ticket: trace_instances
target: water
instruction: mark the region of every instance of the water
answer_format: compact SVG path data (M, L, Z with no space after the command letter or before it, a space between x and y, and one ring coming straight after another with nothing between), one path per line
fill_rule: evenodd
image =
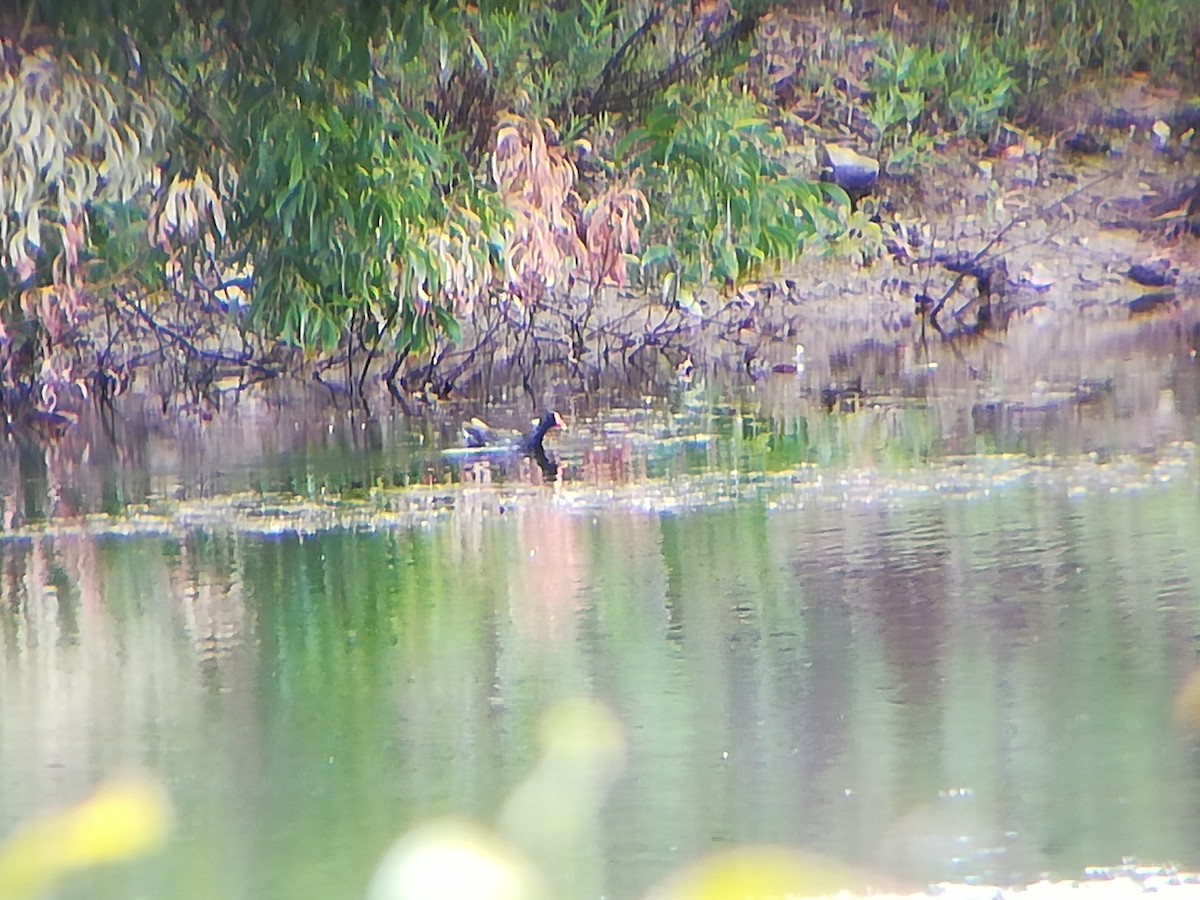
M162 777L174 803L174 827L166 846L150 858L74 876L64 897L359 898L388 844L409 826L452 812L489 824L538 759L537 717L560 698L582 694L604 700L625 726L629 756L586 846L574 896L634 897L697 855L756 841L791 845L918 883L946 878L1028 881L1047 871L1063 878L1128 855L1200 867L1200 745L1172 717L1174 694L1197 662L1200 510L1192 477L1148 478L1135 489L997 476L994 490L865 490L855 475L838 487L811 474L762 487L696 486L708 504L671 504L693 484L683 476L631 491L472 488L453 493L452 511L427 502L417 515L297 533L283 509L280 528L240 528L236 516L188 526L177 518L122 538L78 527L0 540L0 835L45 808L78 800L106 775L134 766Z

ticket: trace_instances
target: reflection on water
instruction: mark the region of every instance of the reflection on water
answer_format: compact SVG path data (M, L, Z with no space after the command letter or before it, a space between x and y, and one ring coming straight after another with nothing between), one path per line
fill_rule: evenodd
M1001 340L979 337L939 342L915 329L872 334L860 321L830 325L838 317L805 308L785 337L763 339L754 360L712 360L679 378L675 362L663 355L660 370L642 371L639 383L648 396L615 410L596 392L582 397L561 384L554 392L571 430L551 433L550 448L565 465L567 482L605 486L712 472L773 473L804 464L832 467L895 468L973 454L1015 453L1035 457L1091 455L1102 462L1129 454L1155 455L1174 442L1198 440L1200 409L1200 298L1181 293L1170 313L1130 317L1124 306L1083 308L1068 322L1032 314L1015 318ZM389 401L373 403L374 416L331 408L326 401L265 391L240 397L215 416L165 415L158 395L125 394L119 414L93 414L51 447L35 446L22 436L0 440L0 534L54 520L101 513L119 516L133 508L246 493L282 493L312 499L361 498L380 488L481 483L529 483L531 465L514 459L489 460L486 466L441 452L460 443L459 423L484 411L477 405L441 405L424 419L405 419ZM510 406L485 412L502 428L528 429L530 409ZM844 296L832 307L844 315ZM624 384L621 397L637 396Z
M256 534L217 527L123 539L78 533L0 540L0 834L40 809L81 799L103 776L135 765L165 778L176 812L176 829L161 856L76 881L69 896L280 897L362 896L375 865L402 829L448 813L491 824L538 759L537 717L557 699L581 694L606 700L625 726L629 759L578 866L578 896L632 897L699 855L745 843L783 843L911 879L1031 879L1045 869L1066 877L1129 854L1200 866L1200 749L1175 720L1172 699L1195 665L1200 589L1200 509L1188 479L1135 493L1059 492L1014 485L974 499L916 493L884 503L815 503L797 510L751 501L695 513L640 513L628 506L579 508L545 491L501 503L492 490L463 491L452 514L390 530L337 529L306 535Z

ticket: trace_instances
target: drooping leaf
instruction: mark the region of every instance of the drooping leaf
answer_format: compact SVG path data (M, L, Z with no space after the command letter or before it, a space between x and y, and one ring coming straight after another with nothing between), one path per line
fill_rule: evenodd
M662 244L656 244L648 247L644 250L641 256L640 263L644 269L670 260L674 258L674 251L669 247Z
M420 51L423 38L425 19L424 3L415 3L410 5L405 16L401 35L399 55L397 61L399 65L404 65L413 60Z
M434 313L437 319L439 325L450 341L455 344L460 343L462 338L461 327L458 321L448 309L439 306L434 308Z

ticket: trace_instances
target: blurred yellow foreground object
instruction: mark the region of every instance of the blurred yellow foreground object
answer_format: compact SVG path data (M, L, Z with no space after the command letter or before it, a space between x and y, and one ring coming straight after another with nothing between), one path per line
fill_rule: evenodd
M517 851L489 831L470 822L454 819L446 819L421 825L398 840L390 849L374 875L366 897L371 900L543 900L548 896L538 873Z
M691 865L658 885L647 895L646 900L776 900L833 896L845 891L862 894L872 887L867 876L848 867L782 847L750 846L715 854Z
M37 897L62 875L72 870L92 865L128 859L146 852L161 843L168 829L169 802L165 791L157 781L144 776L127 776L106 782L92 796L75 807L46 815L23 826L0 847L0 896L9 900L24 900Z
M532 774L515 789L500 811L499 834L469 821L448 818L418 826L395 842L378 868L368 891L367 900L538 900L586 896L601 879L595 871L602 850L600 812L608 788L623 766L626 750L624 732L614 715L602 704L586 698L571 698L555 705L540 719L538 735L542 753Z
M533 771L511 794L500 811L498 826L505 838L521 849L546 876L555 897L594 896L604 893L602 808L610 788L623 769L626 756L626 740L621 724L606 706L590 698L576 697L555 704L539 722L539 741L542 753Z
M518 844L528 845L535 856L548 847L561 852L574 852L581 840L591 840L590 828L597 825L600 808L613 781L623 768L627 748L622 727L613 714L602 704L587 698L570 698L551 708L540 720L539 736L542 753L535 769L511 794L501 811L499 828L508 838ZM563 859L538 859L542 865L552 867L561 864Z
M1200 733L1200 668L1191 674L1176 694L1174 705L1175 718L1179 725L1195 733Z

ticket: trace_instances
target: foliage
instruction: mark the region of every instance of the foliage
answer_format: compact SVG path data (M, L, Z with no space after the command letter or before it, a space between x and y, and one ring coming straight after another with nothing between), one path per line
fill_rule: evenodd
M945 61L946 89L945 105L952 126L957 133L986 137L1010 109L1016 96L1011 67L1002 60L991 46L973 37L967 28L960 27L957 37L943 53Z
M928 47L915 47L895 41L890 36L882 39L875 60L875 71L869 83L874 97L868 108L868 116L878 134L881 145L893 149L890 167L894 170L908 168L917 155L932 148L933 138L929 130L929 121L935 101L945 82L944 60L941 54Z
M90 294L73 305L41 288L73 283L84 259L110 289L129 290L149 328L196 353L186 334L162 330L141 304L161 310L163 297L197 309L225 310L239 330L276 334L307 350L393 347L401 357L430 348L439 334L457 341L459 318L486 304L564 292L575 281L624 284L650 210L635 178L604 178L579 190L577 157L591 153L584 136L624 79L624 97L650 96L716 58L758 14L724 3L693 9L592 0L583 4L487 2L475 7L438 3L303 0L282 6L241 2L216 9L125 0L92 11L58 0L31 6L22 32L55 37L36 45L4 45L7 103L17 104L1 190L4 269L34 287L42 307L27 314L56 322L54 333L67 333ZM753 234L745 252L757 259L795 251L795 244ZM50 222L58 229L58 249L42 230ZM710 193L716 199L733 195L728 184ZM0 321L16 322L11 308Z
M510 115L501 120L492 161L493 178L509 216L503 253L507 267L507 284L515 296L533 299L554 291L565 291L578 272L594 287L608 281L624 285L626 278L624 255L640 248L639 222L647 216L646 197L638 190L615 184L585 207L576 191L577 170L569 148L556 141L548 141L544 124Z
M64 335L82 298L79 289L81 264L86 261L93 209L111 203L144 209L150 193L160 179L155 165L161 157L173 120L164 103L144 87L124 83L109 72L95 53L53 54L45 44L23 52L12 42L0 40L0 141L0 267L7 270L0 282L23 291L18 309L14 290L0 310L0 337L4 336L4 323L38 317L54 342Z
M931 149L939 133L986 136L1012 104L1015 84L1008 66L988 47L977 42L966 27L958 29L949 48L903 43L888 35L881 37L870 83L872 97L867 113L883 147L891 150L889 168L893 171L908 171L923 153Z
M256 322L303 346L333 349L356 322L366 335L389 339L404 351L426 347L438 327L454 330L454 314L467 311L488 290L498 229L497 207L491 197L478 186L453 137L427 113L400 106L393 85L403 70L395 57L372 53L353 25L327 18L311 21L296 18L270 37L263 35L239 56L214 51L200 61L188 54L203 43L203 33L186 36L162 58L180 84L192 72L190 94L222 138L224 177L221 194L231 207L228 234L219 222L215 235L227 258L204 260L223 270L230 259L251 261ZM379 22L374 40L386 47L419 40L419 8L400 24L408 34L393 34L387 22ZM212 151L204 141L183 142L177 152L181 170ZM214 24L230 46L241 46L235 23L227 19Z
M790 259L801 252L808 241L841 228L841 211L850 204L843 191L835 186L814 184L789 175L784 164L785 142L779 130L771 127L762 106L745 93L734 93L727 85L713 80L694 89L678 85L666 92L663 102L646 116L643 125L630 131L617 148L618 163L640 169L651 203L654 243L642 253L644 268L666 265L689 282L733 284L751 275L768 262Z
M1109 76L1145 71L1157 78L1195 74L1194 50L1200 33L1200 6L1190 0L1136 0L1126 3L1114 3L1103 0L1058 0L1048 3L1037 0L991 0L974 8L973 27L977 33L990 39L997 56L1015 71L1025 105L1041 102L1034 92L1040 87L1060 87L1084 71L1093 70Z
M803 112L815 104L824 124L849 124L852 131L867 135L888 158L889 171L908 172L943 136L989 136L1002 117L1036 118L1080 75L1123 76L1144 71L1158 81L1197 80L1195 48L1200 41L1200 5L1188 0L1144 0L1120 5L1100 0L984 0L969 4L952 4L948 11L900 12L882 28L863 26L874 19L800 17L777 9L763 22L752 81L763 95L781 104L783 117L810 127L814 120L811 111L797 120L791 106ZM849 4L843 11L859 10L859 4Z
M480 67L490 75L496 95L517 101L521 112L541 116L561 114L573 106L582 85L595 83L619 40L619 31L635 26L626 20L637 12L623 4L599 0L586 0L580 3L533 3L525 7L496 8L484 15L473 15L465 8L455 17L446 19L438 48L437 70L444 85L453 74Z

